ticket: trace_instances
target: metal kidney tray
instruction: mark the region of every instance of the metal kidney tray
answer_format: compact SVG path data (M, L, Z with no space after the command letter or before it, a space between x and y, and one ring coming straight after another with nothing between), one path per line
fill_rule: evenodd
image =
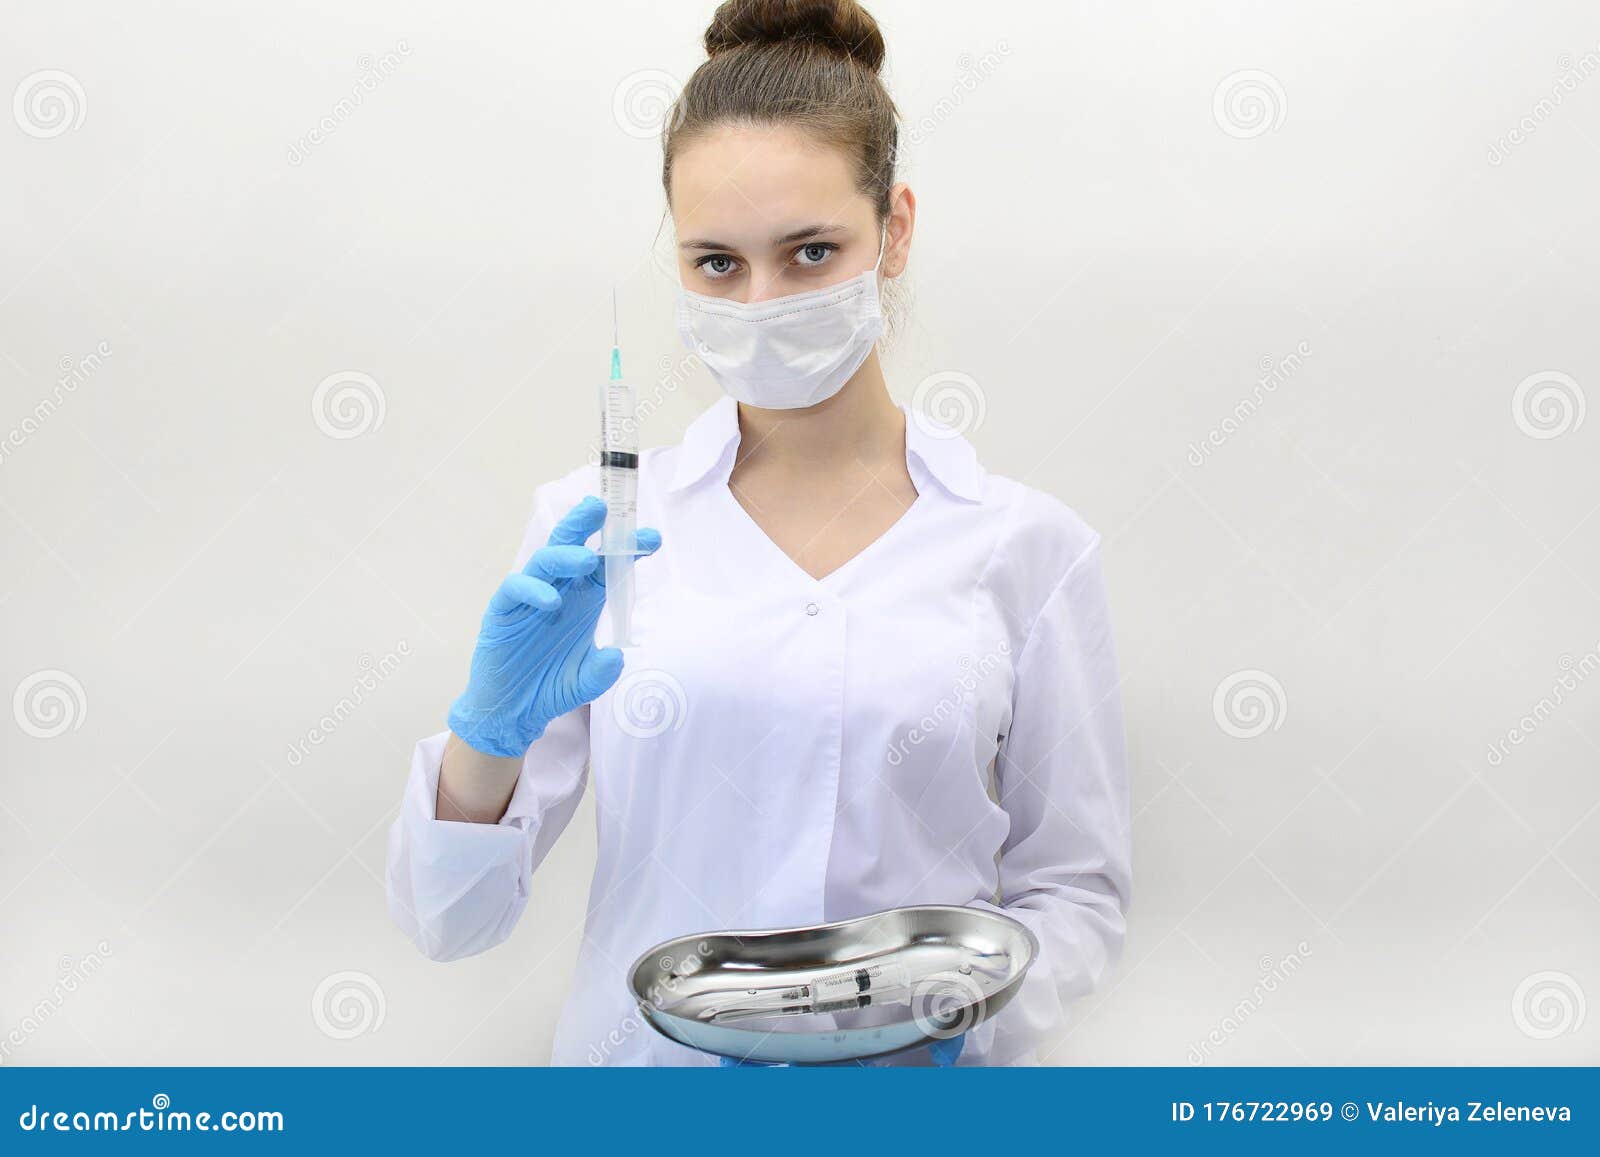
M850 920L808 927L689 935L658 944L640 957L628 972L630 991L647 1021L664 1036L705 1052L745 1060L809 1064L857 1060L903 1050L969 1030L998 1012L1012 998L1038 953L1037 939L1015 919L975 907L926 905L892 909Z

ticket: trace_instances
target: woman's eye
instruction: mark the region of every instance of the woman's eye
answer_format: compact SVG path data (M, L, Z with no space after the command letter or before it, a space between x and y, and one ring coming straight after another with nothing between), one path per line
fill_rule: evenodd
M724 278L731 275L736 267L736 260L727 255L723 254L713 254L700 259L695 265L704 275L713 280Z
M820 264L829 256L836 246L824 243L813 243L802 247L797 253L796 257L799 264L812 266Z

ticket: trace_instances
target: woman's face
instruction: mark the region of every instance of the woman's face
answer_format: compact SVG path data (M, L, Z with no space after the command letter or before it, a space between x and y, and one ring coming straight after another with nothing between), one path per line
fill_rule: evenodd
M871 201L857 189L847 159L837 149L821 146L797 131L779 126L724 126L693 142L676 157L670 185L682 284L687 290L749 304L828 286L871 269L878 256L881 233ZM887 272L891 255L885 252L884 267Z

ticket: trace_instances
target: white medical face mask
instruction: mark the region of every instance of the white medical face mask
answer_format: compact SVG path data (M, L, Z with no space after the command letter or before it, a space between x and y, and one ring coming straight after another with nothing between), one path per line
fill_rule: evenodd
M761 409L796 409L815 405L835 395L863 363L884 328L876 276L886 247L886 225L874 267L848 280L814 290L750 304L708 296L681 288L677 308L677 328L686 348L697 352L721 388L736 400Z

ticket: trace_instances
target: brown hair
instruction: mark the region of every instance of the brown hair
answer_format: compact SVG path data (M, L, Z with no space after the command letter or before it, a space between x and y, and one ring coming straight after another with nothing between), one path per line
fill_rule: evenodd
M726 0L717 9L703 39L709 58L695 71L675 103L663 130L663 184L670 204L672 167L676 154L693 139L724 123L789 124L842 151L852 161L858 189L871 198L880 224L889 212L889 191L894 183L898 113L878 75L885 57L885 45L875 19L855 0Z

